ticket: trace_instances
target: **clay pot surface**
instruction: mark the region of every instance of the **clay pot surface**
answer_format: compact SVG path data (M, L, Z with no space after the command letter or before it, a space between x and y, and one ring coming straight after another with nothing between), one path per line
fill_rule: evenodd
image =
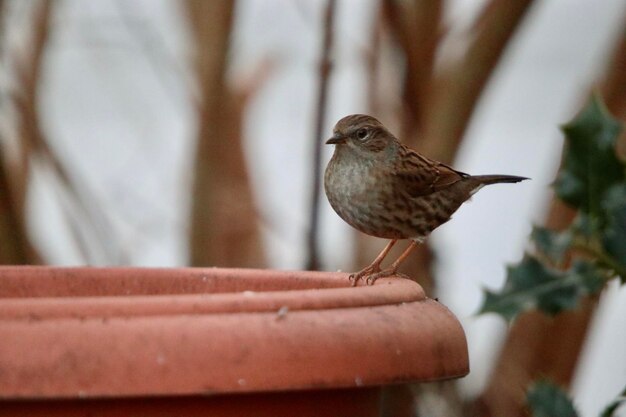
M426 297L421 287L413 281L397 277L381 279L372 286L350 287L345 273L203 268L118 268L0 267L0 399L10 400L47 399L123 398L165 396L203 396L220 394L261 393L306 390L371 387L399 383L457 378L469 373L466 337L456 318L441 304Z

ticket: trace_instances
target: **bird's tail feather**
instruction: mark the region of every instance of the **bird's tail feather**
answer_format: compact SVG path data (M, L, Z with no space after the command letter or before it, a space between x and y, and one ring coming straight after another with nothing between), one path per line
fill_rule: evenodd
M530 178L525 177L509 175L480 175L476 176L471 177L482 185L486 185L500 183L516 183L524 180L528 180Z

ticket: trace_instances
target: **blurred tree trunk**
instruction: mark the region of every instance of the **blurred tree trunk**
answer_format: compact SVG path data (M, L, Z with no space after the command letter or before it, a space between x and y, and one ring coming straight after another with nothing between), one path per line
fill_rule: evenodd
M623 120L626 120L626 20L623 25L624 29L620 36L619 42L613 54L609 67L601 92L607 106L614 116ZM618 146L618 153L622 159L626 160L626 128L620 135Z
M4 153L2 142L0 142L0 264L25 264L30 263L30 253L32 249L28 241L24 223L24 212L19 209L14 199L17 194L25 196L25 191L18 192L11 185L9 178L9 169L6 162L8 157ZM5 44L6 30L6 5L4 1L0 0L0 42L2 43L1 56L6 58ZM1 67L6 68L6 62L3 62Z
M19 211L10 191L10 184L3 154L0 146L0 265L9 264L28 264L39 263L39 257L29 241L24 222L24 212Z
M384 0L382 10L394 39L404 52L405 60L403 102L400 137L407 140L418 136L420 131L426 123L428 98L432 92L433 70L435 57L438 47L438 43L441 39L443 8L443 0L400 2L393 0Z
M33 5L33 27L30 44L25 55L18 62L16 70L20 91L7 98L12 99L19 117L18 134L20 139L18 149L19 155L16 161L7 157L0 147L0 264L25 264L42 263L41 258L30 241L26 225L26 198L28 190L32 156L39 137L39 128L37 107L38 89L45 49L49 33L49 24L52 6L50 1L46 0ZM6 6L3 1L0 5L0 19L5 20ZM5 35L6 29L3 25L1 34Z
M187 4L190 19L197 46L197 70L201 94L201 102L199 110L199 130L193 170L192 207L190 230L190 264L196 266L218 265L223 266L263 266L263 255L257 222L258 218L254 205L242 145L241 125L244 100L238 100L226 87L227 56L235 3L229 0L188 0Z
M508 334L503 348L493 370L491 378L483 394L473 405L475 411L471 414L487 417L494 416L525 416L525 393L530 382L538 378L548 378L558 384L568 387L571 383L597 302L599 298L589 298L575 311L563 313L552 319L539 312L531 312L524 314L516 320ZM615 116L621 119L626 118L626 60L626 31L621 37L610 64L601 91L609 108ZM557 230L565 229L575 217L576 212L555 198L552 202L546 222L547 227Z

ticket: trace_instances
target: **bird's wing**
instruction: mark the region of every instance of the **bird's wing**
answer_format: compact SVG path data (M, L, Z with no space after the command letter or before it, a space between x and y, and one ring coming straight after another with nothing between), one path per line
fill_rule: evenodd
M412 197L424 196L445 188L469 176L468 174L455 170L447 165L427 158L408 148L405 148L403 153L402 162L395 173L396 183L399 191L403 191Z

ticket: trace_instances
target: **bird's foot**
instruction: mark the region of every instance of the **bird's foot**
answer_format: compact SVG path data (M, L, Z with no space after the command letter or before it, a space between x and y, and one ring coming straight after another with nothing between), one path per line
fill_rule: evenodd
M365 277L369 280L369 276L380 272L380 264L374 264L369 265L358 272L353 273L349 275L349 280L352 287L356 286L359 280Z
M373 285L376 280L380 278L387 277L394 275L397 273L397 268L390 267L381 271L374 273L368 275L366 279L366 284L369 285Z

